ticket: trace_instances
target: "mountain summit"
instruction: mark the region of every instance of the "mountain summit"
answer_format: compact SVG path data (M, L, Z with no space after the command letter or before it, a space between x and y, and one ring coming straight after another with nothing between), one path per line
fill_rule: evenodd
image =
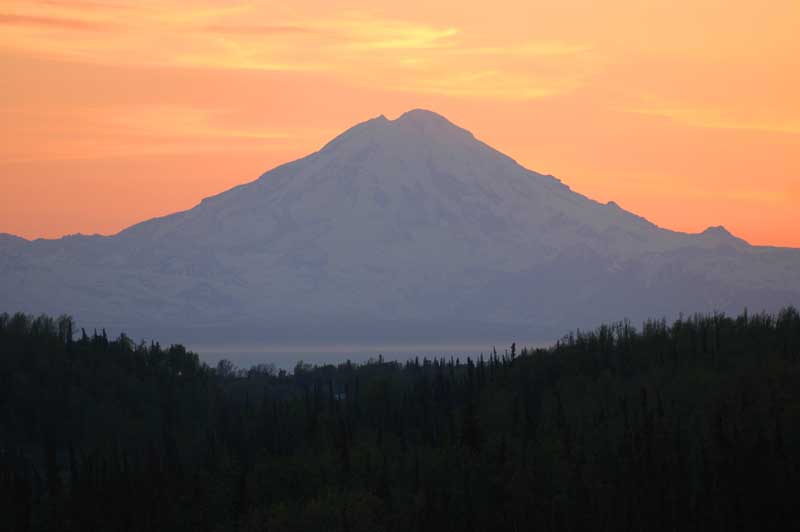
M71 313L83 324L124 326L135 334L149 336L167 331L191 340L316 342L390 340L494 341L516 339L553 339L571 328L624 318L671 317L680 312L772 309L800 301L800 250L753 247L718 227L693 235L665 230L611 202L603 205L575 192L554 177L530 171L434 112L414 109L391 121L381 116L353 126L313 154L270 170L254 181L206 199L192 209L141 223L110 237L77 236L29 242L7 237L0 239L0 311Z

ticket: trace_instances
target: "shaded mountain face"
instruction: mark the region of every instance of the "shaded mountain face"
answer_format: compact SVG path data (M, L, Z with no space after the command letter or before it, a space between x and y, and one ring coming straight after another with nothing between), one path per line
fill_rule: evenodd
M236 342L312 342L394 340L479 341L552 339L571 329L624 318L674 317L678 312L768 310L800 302L800 250L754 247L716 226L696 235L666 231L612 203L600 204L574 192L556 178L528 170L435 113L415 109L392 121L382 116L352 127L314 154L271 170L256 180L204 200L193 209L138 224L110 237L78 236L30 242L10 236L0 237L0 311L70 313L86 326L124 326L138 336L181 334L184 340Z

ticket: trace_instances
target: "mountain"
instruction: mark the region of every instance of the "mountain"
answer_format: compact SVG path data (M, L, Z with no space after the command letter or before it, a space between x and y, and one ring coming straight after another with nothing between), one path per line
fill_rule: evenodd
M573 191L555 177L532 172L432 111L413 110L392 121L380 116L347 130L315 153L269 171L256 180L206 199L190 210L142 222L112 236L68 236L60 239L28 241L7 235L0 236L0 311L69 313L88 326L122 327L138 336L166 335L196 342L244 343L249 342L491 341L553 339L571 329L624 318L675 317L679 312L769 310L800 302L800 250L751 246L719 226L694 235L665 230L613 203L601 204Z

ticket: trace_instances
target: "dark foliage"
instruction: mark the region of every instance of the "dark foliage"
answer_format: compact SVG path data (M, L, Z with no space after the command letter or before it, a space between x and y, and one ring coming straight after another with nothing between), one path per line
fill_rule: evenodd
M568 336L552 348L495 353L475 360L416 360L403 364L378 359L365 364L314 367L300 363L291 374L262 365L243 372L227 362L211 369L180 346L136 345L125 336L110 341L104 333L75 333L70 319L0 315L0 530L141 531L241 531L324 530L328 531L487 530L737 530L800 529L800 514L794 497L800 487L800 314L788 308L776 316L697 316L668 325L662 321L647 322L639 332L626 322Z

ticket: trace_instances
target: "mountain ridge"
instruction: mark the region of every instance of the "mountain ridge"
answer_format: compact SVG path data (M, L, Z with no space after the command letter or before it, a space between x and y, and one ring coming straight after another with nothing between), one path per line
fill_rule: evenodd
M433 111L421 108L415 108L403 113L394 120L390 120L383 114L359 123L339 134L317 151L295 160L281 164L263 173L253 181L240 184L231 188L201 199L195 206L186 209L140 221L111 234L87 233L76 233L50 238L39 237L30 239L9 233L0 233L0 240L9 236L26 242L47 241L54 241L78 237L92 238L117 236L141 224L162 220L194 209L232 191L251 184L267 177L273 172L283 167L306 159L335 146L340 141L359 129L375 124L404 125L424 129L426 124L434 124L441 129L448 129L461 133L522 168L535 174L552 180L581 196L568 185L555 176L531 171L521 165L514 159L479 140L469 131L456 125L443 116ZM616 201L611 200L604 205L618 209L626 214L659 228L677 234L693 236L699 236L713 234L719 237L725 234L755 247L794 249L777 246L762 246L750 244L739 237L732 234L722 225L710 226L696 233L680 231L657 225L646 217L623 208Z
M303 329L302 321L318 323L318 331L341 333L334 324L344 321L356 341L375 320L400 324L440 323L442 330L457 331L463 322L464 334L478 334L478 323L522 337L540 335L549 340L574 327L627 317L634 319L700 311L770 310L796 302L800 293L800 250L753 247L718 226L695 234L666 230L612 202L602 204L574 191L554 177L529 170L440 115L426 110L412 110L391 121L382 115L351 127L311 154L276 167L253 180L202 200L194 208L137 223L111 236L77 236L0 245L0 287L7 296L1 311L71 313L88 323L103 325L103 320L126 324L147 336L156 327L190 328L195 324L251 324L264 320L283 323L282 331ZM243 333L228 331L224 342Z

